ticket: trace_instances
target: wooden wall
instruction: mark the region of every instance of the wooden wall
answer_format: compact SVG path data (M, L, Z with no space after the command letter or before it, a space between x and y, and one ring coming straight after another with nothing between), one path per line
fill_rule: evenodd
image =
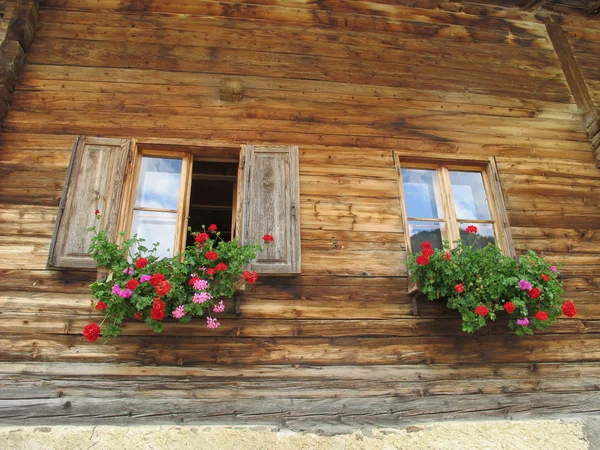
M597 409L600 353L600 176L582 121L543 23L530 14L484 7L460 15L429 7L420 9L376 3L337 1L254 1L250 4L97 0L47 0L41 4L38 28L0 137L0 381L15 403L0 407L7 421L33 420L32 404L42 405L38 419L62 410L61 421L85 421L82 410L101 423L131 419L143 399L151 411L165 391L191 409L192 400L202 398L208 410L213 396L235 394L215 417L239 418L270 393L280 400L271 416L254 421L286 423L286 414L306 424L306 409L315 408L314 421L368 423L379 410L381 423L458 417L494 404L487 414L521 417L531 414L531 401L554 414ZM200 319L186 325L168 324L159 336L137 323L127 324L123 336L105 345L87 343L80 334L84 324L101 319L90 307L89 274L45 271L48 248L73 141L78 136L214 139L240 143L278 142L300 146L302 275L291 278L265 278L249 289L241 303L241 316L226 312L218 330L208 330ZM530 248L564 264L566 295L578 305L577 319L562 319L546 333L518 339L500 325L473 335L462 334L457 317L438 304L422 301L416 318L407 292L406 251L392 151L407 155L496 156L516 251ZM600 94L599 22L589 22L577 32L573 46L597 102ZM217 100L220 78L233 75L243 78L244 101L230 104ZM174 410L154 420L180 421L199 420L199 416ZM197 381L186 395L176 384L181 375ZM17 380L32 388L30 398L22 388L9 389ZM98 389L114 402L99 407ZM358 415L339 419L336 411L346 408ZM463 402L453 415L450 411L459 399ZM127 380L142 387L134 393ZM169 366L153 372L150 365Z

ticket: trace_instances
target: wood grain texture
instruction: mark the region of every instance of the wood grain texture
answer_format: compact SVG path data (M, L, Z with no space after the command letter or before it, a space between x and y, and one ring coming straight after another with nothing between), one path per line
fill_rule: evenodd
M305 429L401 424L444 419L549 417L597 413L600 316L600 176L578 106L544 23L533 14L506 8L423 0L396 2L255 0L241 4L211 1L148 2L107 0L46 0L41 7L36 34L0 134L0 381L2 423L86 423L263 424ZM89 286L95 275L81 270L47 271L45 265L74 139L79 135L155 143L167 139L172 146L219 144L223 156L237 155L240 146L298 146L298 232L302 258L299 274L283 277L265 275L247 288L237 305L228 300L217 330L208 330L200 320L181 325L168 320L161 336L138 322L126 322L122 336L106 345L89 344L80 334L84 325L102 320L90 304ZM503 319L472 336L461 332L459 318L440 302L417 301L419 316L407 291L407 242L393 154L400 158L428 157L444 161L496 160L494 195L503 196L515 254L531 249L560 264L567 297L577 303L578 317L560 320L546 332L520 339L510 334ZM600 98L600 26L566 16L561 25L594 108ZM221 78L238 78L244 87L243 100L234 103L218 100Z
M48 264L51 268L76 269L96 269L96 264L88 253L92 235L87 229L96 226L100 229L106 229L110 239L114 239L117 234L116 226L125 171L130 149L130 140L84 137L75 142L60 205L53 238L51 243ZM95 212L102 218L97 222Z

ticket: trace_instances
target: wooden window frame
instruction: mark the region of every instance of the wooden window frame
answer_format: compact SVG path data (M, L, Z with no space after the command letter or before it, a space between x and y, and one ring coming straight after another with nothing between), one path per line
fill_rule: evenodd
M437 170L438 175L444 218L435 221L446 223L447 236L451 249L455 246L454 241L460 239L459 226L460 222L456 213L449 173L454 170L481 173L487 201L490 211L491 220L468 220L472 223L492 223L496 244L504 254L513 257L515 256L514 249L512 242L506 210L495 159L491 158L473 161L448 159L431 159L403 157L397 154L394 158L397 169L399 196L406 242L407 253L412 253L409 231L409 220L406 206L402 176L401 172L402 168ZM411 220L421 220L416 218Z
M193 161L198 160L214 162L235 162L239 164L243 157L243 146L226 144L219 142L200 142L191 144L187 141L154 139L144 140L138 140L132 139L132 146L133 155L127 169L126 182L118 220L119 230L123 230L125 235L120 240L130 237L134 211L136 198L142 161L142 157L152 157L182 159L182 165L176 227L174 241L173 256L181 253L185 248L187 237L188 220L189 216ZM238 165L238 180L234 187L236 193L233 200L232 219L232 238L239 239L240 225L238 219L241 215L241 198L243 198L243 184L239 180L244 178L243 166Z
M494 223L494 232L496 240L496 244L504 254L514 258L515 253L510 231L510 227L495 157L473 160L469 159L447 158L416 158L412 156L405 156L400 152L394 152L394 163L396 167L399 194L399 198L407 252L408 256L412 251L408 225L409 221L407 213L401 169L405 167L438 170L444 215L448 231L448 240L451 248L454 248L454 241L459 239L459 221L456 217L451 185L448 170L461 170L481 173L492 219ZM413 281L409 272L408 277L408 293L412 300L412 307L413 315L418 315L418 306L417 301L418 285ZM475 224L479 221L471 221ZM481 221L487 223L491 221Z

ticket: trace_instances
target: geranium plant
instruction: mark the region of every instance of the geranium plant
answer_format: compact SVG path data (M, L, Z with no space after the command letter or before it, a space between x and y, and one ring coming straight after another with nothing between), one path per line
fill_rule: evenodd
M261 245L241 245L236 241L227 242L222 239L216 225L212 224L200 232L193 232L194 244L186 248L183 253L170 258L159 258L155 255L158 243L146 248L144 240L136 236L117 244L111 241L104 230L90 229L94 234L89 251L99 267L107 269L108 275L91 284L92 293L96 301L92 301L94 308L103 312L104 318L100 326L94 323L88 324L82 334L90 341L95 341L101 334L105 341L120 334L123 321L129 319L143 321L156 332L163 331L163 320L169 316L182 323L190 321L194 316L206 316L208 329L221 326L212 314L222 312L225 308L223 299L230 297L239 289L243 280L253 284L258 278L255 272L244 271L244 267L263 249ZM273 242L273 236L266 234L262 237L265 243Z
M433 249L430 243L426 241L421 244L421 253L410 255L408 266L414 280L418 282L420 292L430 300L442 299L446 301L449 308L458 311L462 316L462 330L468 332L474 332L499 317L508 317L508 326L518 335L533 334L535 330L544 330L562 314L571 317L575 316L576 310L572 301L563 301L564 292L556 264L551 265L531 250L516 260L502 254L497 246L490 244L478 249L476 245L478 239L477 228L472 225L466 228L467 238L455 242L455 247L451 249L448 242L444 242L442 249Z

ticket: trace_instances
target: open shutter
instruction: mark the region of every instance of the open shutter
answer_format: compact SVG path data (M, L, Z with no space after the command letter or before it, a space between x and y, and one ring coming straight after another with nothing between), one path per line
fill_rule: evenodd
M61 199L48 261L49 268L81 269L96 269L96 264L88 252L92 236L88 228L95 225L107 231L109 237L115 237L122 188L131 140L81 137L76 140L72 153L64 189ZM101 220L95 218L95 210L100 210Z
M251 270L266 274L288 274L299 273L301 265L300 243L298 146L271 146L245 145L244 150L244 174L242 220L242 244L258 243L264 234L271 234L275 241L264 245L264 249L251 264Z

